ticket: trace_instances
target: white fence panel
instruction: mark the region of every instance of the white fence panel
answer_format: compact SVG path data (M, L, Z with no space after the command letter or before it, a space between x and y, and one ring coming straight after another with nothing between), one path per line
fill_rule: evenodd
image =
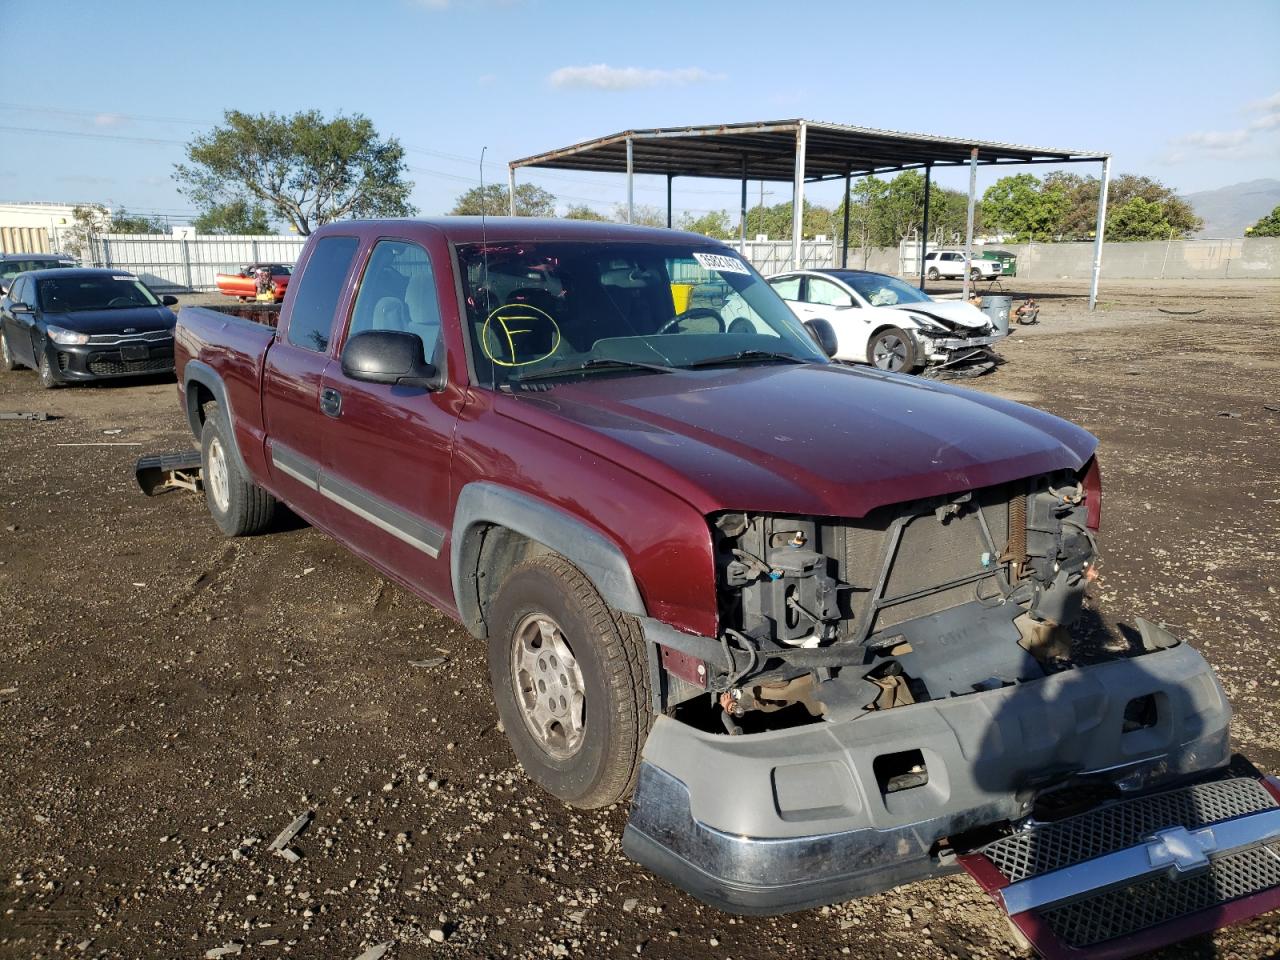
M269 235L253 236L198 236L188 239L151 235L110 234L93 237L91 241L91 258L93 266L114 267L135 274L159 292L210 291L216 290L215 274L236 272L244 265L254 262L295 264L305 242L303 237Z

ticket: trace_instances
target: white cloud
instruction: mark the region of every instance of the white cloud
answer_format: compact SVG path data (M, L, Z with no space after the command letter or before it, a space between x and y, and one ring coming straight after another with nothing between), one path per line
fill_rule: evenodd
M552 72L548 78L551 85L558 88L583 88L616 91L663 86L682 86L715 80L723 78L698 67L667 69L628 67L614 67L603 64L561 67Z
M1247 109L1251 111L1259 111L1272 113L1276 112L1280 112L1280 91L1270 96L1253 102L1247 105Z
M119 114L113 113L99 113L93 117L93 125L102 128L110 128L122 126L127 123L127 119Z
M1175 138L1173 142L1182 146L1200 147L1211 150L1220 150L1234 148L1242 145L1248 141L1250 134L1248 130L1239 129L1228 131L1211 131L1195 132Z

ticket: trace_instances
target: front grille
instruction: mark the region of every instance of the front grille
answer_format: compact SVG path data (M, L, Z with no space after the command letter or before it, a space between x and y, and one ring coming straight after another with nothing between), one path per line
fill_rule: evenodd
M175 361L170 357L162 357L136 361L123 361L93 358L89 361L88 368L91 373L97 375L115 375L138 374L157 372L167 372L173 370Z
M1140 844L1158 830L1179 825L1192 830L1223 820L1277 807L1277 803L1259 782L1250 778L1237 778L1205 783L1116 803L1054 823L1043 825L997 840L981 850L1011 883Z
M1280 842L1234 852L1212 860L1204 873L1177 879L1162 875L1039 912L1040 916L1059 939L1074 948L1086 947L1135 933L1197 912L1215 907L1280 885Z
M138 333L124 334L117 333L90 335L89 344L100 345L109 345L137 341L145 341L152 342L168 340L173 338L173 331L169 329L162 329Z

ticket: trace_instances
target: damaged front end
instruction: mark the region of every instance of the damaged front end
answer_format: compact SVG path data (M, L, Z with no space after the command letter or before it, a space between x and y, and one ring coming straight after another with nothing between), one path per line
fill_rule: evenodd
M1096 570L1101 487L1095 462L1079 473L1065 471L951 496L881 508L858 520L728 513L709 518L719 567L720 637L695 638L649 620L646 627L668 670L664 709L649 737L624 845L631 856L712 904L734 912L781 912L866 894L957 867L957 855L1032 825L1047 810L1109 803L1182 784L1227 765L1230 709L1213 671L1199 654L1161 628L1140 620L1134 637L1095 642L1101 625L1083 623L1085 591Z
M980 327L969 327L940 316L925 315L912 311L915 328L910 331L915 344L917 355L926 367L920 374L927 378L964 378L977 376L990 371L1004 361L994 350L994 346L1007 337L1007 332L1001 332L990 322Z

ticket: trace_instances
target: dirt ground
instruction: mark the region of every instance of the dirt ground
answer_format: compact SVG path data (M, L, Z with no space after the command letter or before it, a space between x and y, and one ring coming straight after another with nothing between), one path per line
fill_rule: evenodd
M133 485L134 458L191 446L170 380L44 392L26 371L0 375L0 410L45 410L59 417L47 422L0 421L0 957L197 958L224 944L243 943L242 957L354 958L370 945L393 941L389 958L528 956L699 958L858 957L984 958L1012 955L1000 914L964 876L782 918L734 918L703 906L629 862L619 850L626 809L574 814L525 780L495 723L481 644L312 529L285 521L271 535L228 542L220 536L197 497L180 492L148 500ZM1280 283L1141 282L1108 282L1099 314L1085 313L1081 285L1037 286L1043 323L1017 332L1001 349L1009 363L972 386L1033 404L1081 423L1102 439L1105 556L1097 599L1114 615L1166 621L1212 660L1236 709L1235 745L1263 767L1280 772L1280 318ZM1169 958L1264 958L1280 954L1280 914L1163 952ZM292 864L266 850L275 835L305 810L315 818L293 844L303 857Z

